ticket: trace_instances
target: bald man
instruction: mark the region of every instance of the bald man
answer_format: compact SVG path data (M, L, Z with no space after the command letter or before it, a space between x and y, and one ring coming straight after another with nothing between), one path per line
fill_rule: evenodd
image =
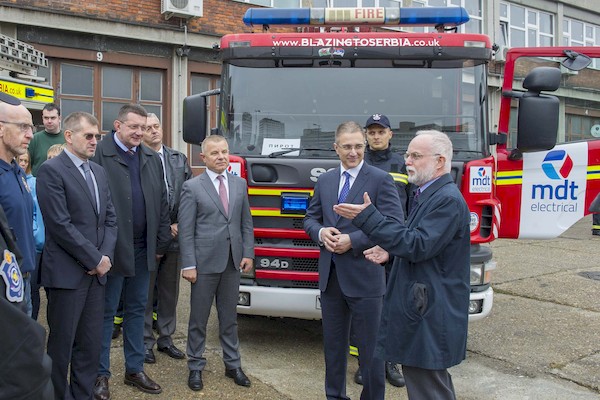
M19 102L2 102L0 104L0 185L3 189L0 193L0 203L6 214L9 225L15 235L18 247L23 257L20 267L24 283L24 298L26 306L27 314L31 316L32 307L31 302L31 276L35 269L35 243L33 233L33 201L29 187L26 182L26 175L14 158L26 153L30 142L33 137L33 126L31 113Z

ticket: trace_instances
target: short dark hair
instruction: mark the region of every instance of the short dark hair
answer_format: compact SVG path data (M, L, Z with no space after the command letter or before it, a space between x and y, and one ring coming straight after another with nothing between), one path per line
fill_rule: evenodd
M53 103L49 103L44 106L42 111L51 111L56 110L59 116L61 115L61 111L59 106L57 104Z
M127 114L131 113L136 114L143 117L147 117L148 116L147 112L144 107L138 104L127 104L123 106L122 106L117 116L117 120L122 121L123 121Z
M82 112L78 111L79 112L74 112L68 115L63 122L63 126L65 130L74 131L78 131L81 127L81 121L83 120L87 121L90 125L99 127L99 122L95 116L86 112Z
M337 128L335 134L335 142L337 143L338 140L340 135L346 133L353 133L358 132L362 133L366 141L366 136L365 131L361 125L354 121L348 121L341 123Z

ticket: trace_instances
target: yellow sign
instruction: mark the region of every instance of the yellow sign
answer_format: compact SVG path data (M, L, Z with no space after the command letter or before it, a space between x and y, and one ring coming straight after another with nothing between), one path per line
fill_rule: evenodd
M45 88L3 80L0 79L0 91L7 93L22 100L35 101L46 103L50 103L54 101L54 93L53 89Z

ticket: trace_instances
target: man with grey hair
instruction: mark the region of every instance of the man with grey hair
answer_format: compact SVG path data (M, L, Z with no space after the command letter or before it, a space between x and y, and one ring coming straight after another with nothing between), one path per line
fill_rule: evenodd
M367 259L377 263L382 263L395 256L386 292L376 351L377 357L402 364L409 399L456 399L455 391L447 368L459 364L466 356L469 293L470 255L469 209L451 175L452 144L446 134L436 131L420 131L409 145L405 157L409 182L419 187L405 225L382 215L371 202L369 195L365 192L363 204L341 204L334 206L335 213L348 219L378 245L364 252Z

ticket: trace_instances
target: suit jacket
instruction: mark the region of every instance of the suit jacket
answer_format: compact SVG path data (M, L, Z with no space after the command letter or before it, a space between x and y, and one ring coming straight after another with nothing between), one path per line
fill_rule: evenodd
M365 234L352 224L350 220L340 217L333 211L333 205L337 204L341 172L340 166L321 175L316 183L313 196L304 219L304 229L314 242L319 243L319 230L324 227L335 227L343 234L349 234L353 247L345 253L335 255L335 265L338 272L339 283L344 295L352 297L375 297L382 296L385 291L385 272L384 268L365 259L363 251L375 245ZM400 223L403 219L403 212L397 190L391 175L380 169L363 163L346 199L346 203L362 204L364 192L368 192L372 202L386 215ZM319 289L325 292L329 279L332 254L325 247L321 247L319 261Z
M132 219L132 196L129 178L129 167L117 149L113 132L98 143L97 150L93 160L105 168L108 177L111 194L117 217L118 234L113 265L109 273L115 273L128 277L135 276L135 261ZM164 254L167 250L171 239L170 230L169 211L162 167L159 154L142 144L137 149L140 165L141 184L144 197L146 213L147 263L149 272L155 270L157 265L155 255Z
M239 266L242 258L254 258L254 243L253 226L247 193L247 186L246 181L228 173L229 202L229 212L227 216L219 196L207 172L183 183L179 215L179 238L181 261L181 267L196 266L198 274L222 273L227 265L230 250L235 267Z
M376 354L382 359L425 369L444 369L460 363L466 357L466 349L470 287L470 213L465 201L449 174L445 174L433 183L419 196L417 208L409 215L406 226L386 218L372 205L365 209L352 222L369 236L368 237L395 256L385 298Z
M46 236L41 262L41 285L51 288L75 289L88 272L97 266L104 254L113 260L115 244L117 239L117 221L105 170L96 163L90 162L90 167L95 177L98 189L99 203L99 213L94 206L93 199L84 177L66 153L61 151L60 155L42 164L37 174L37 195L45 222ZM97 278L102 285L106 282L106 276Z
M192 171L188 163L187 157L182 153L169 147L163 145L163 151L166 162L165 164L169 195L168 197L169 209L171 223L178 223L178 214L183 182L188 180L193 177Z

